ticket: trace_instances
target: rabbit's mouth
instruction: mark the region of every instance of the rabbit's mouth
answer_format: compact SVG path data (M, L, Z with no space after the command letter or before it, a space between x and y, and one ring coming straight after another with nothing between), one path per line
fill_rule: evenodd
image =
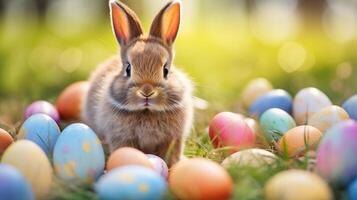
M144 101L144 105L145 107L149 107L150 105L150 99L149 98L145 98Z

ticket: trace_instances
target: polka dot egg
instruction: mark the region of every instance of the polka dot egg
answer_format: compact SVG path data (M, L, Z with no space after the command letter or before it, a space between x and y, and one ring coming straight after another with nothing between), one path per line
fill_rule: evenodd
M74 180L79 180L91 182L97 179L103 172L105 164L104 156L104 152L101 143L94 132L86 125L80 123L76 123L69 126L62 132L57 141L56 145L54 149L53 159L55 171L56 173L61 179L69 181Z
M165 179L153 170L143 166L135 165L126 165L112 170L100 178L95 187L95 190L98 195L100 200L125 200L129 199L152 200L157 200L164 199L165 194L167 188Z

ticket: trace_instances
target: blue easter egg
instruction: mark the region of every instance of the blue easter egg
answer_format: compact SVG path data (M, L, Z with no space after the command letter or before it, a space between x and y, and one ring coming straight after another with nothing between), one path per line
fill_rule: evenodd
M271 108L273 109L269 109L262 114L260 118L260 123L261 129L265 136L269 142L276 141L277 141L289 130L295 127L297 125L296 124L293 118L286 112L285 111L278 108Z
M52 155L53 150L57 140L60 134L60 130L57 124L52 118L47 115L43 114L36 114L31 116L30 116L22 125L18 135L18 139L25 139L30 140L38 145L46 154L47 155Z
M54 166L56 174L62 179L67 181L76 180L81 181L92 182L96 180L103 172L105 164L105 160L103 148L99 140L94 131L84 124L80 123L76 123L71 125L64 129L57 141L56 145L54 149L53 158Z
M249 110L249 113L254 116L260 117L260 115L264 113L267 110L271 108L279 108L290 114L291 114L292 110L292 98L289 93L284 90L280 89L275 89L258 98L256 101L254 101Z
M164 199L167 187L164 178L154 171L145 167L136 165L128 165L126 166L120 167L112 170L99 179L99 180L95 187L95 190L98 195L100 200L124 200L128 199L139 200L157 200Z
M351 119L357 120L357 94L353 96L348 99L344 102L342 107L344 108L344 109L349 115Z
M349 200L357 200L357 179L355 180L349 185L348 190L348 194Z
M33 200L34 198L30 185L18 170L11 166L6 164L0 164L0 199L3 200Z

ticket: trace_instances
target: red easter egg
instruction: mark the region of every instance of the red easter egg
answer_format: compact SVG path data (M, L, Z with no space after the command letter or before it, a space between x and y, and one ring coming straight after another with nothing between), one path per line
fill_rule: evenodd
M82 81L71 84L66 88L65 88L60 95L57 100L56 107L62 119L67 120L77 120L79 119L83 104L83 100L89 88L89 83L86 81Z
M4 152L7 148L9 145L13 143L13 139L11 135L6 131L0 128L0 154Z
M215 147L219 147L230 146L235 148L230 152L234 152L244 148L252 147L255 143L255 135L251 129L245 121L242 115L237 114L230 112L221 112L214 117L210 124L209 129L209 135Z

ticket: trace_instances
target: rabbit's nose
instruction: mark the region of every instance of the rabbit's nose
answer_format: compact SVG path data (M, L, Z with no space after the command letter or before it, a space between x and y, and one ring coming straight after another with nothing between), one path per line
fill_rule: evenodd
M139 89L137 94L142 97L145 98L150 98L148 97L152 98L155 97L157 92L154 89L151 85L147 84L146 84Z
M146 94L140 91L141 96L146 97L144 98L148 98L154 95L154 91L150 92L152 93Z

